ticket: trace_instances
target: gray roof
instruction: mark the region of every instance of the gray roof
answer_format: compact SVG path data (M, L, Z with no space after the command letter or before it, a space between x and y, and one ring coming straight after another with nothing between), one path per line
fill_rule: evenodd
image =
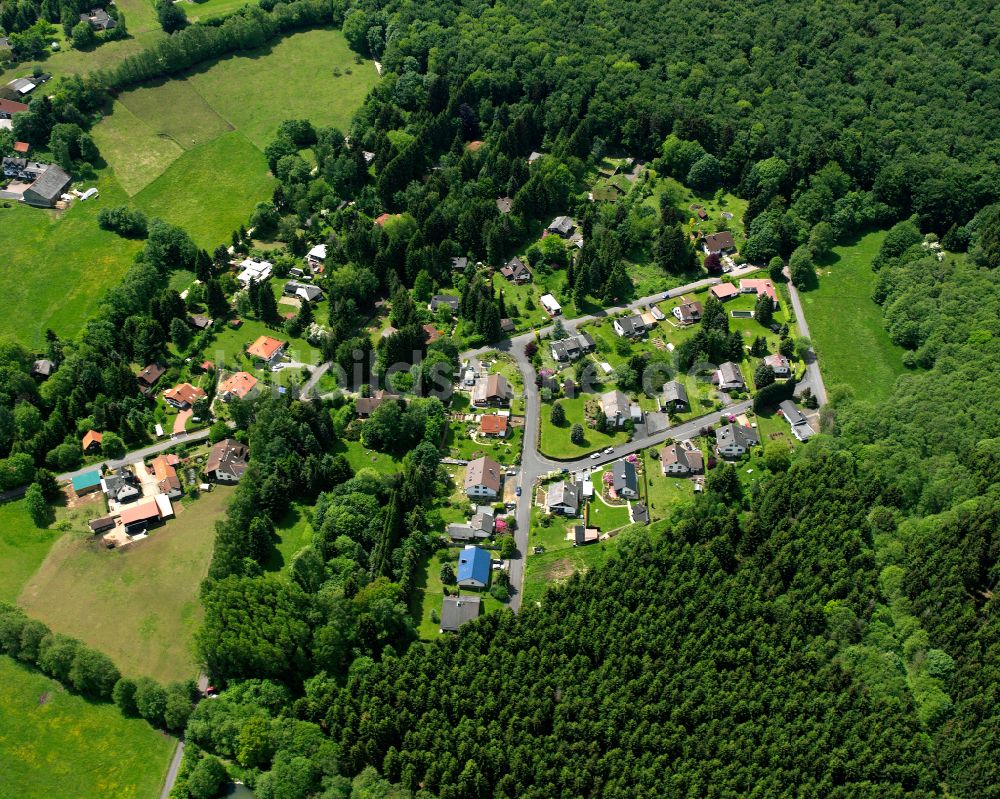
M807 420L803 413L797 408L792 400L785 400L779 404L780 410L787 421L792 425L805 424Z
M600 402L605 416L611 417L618 416L629 417L631 413L631 404L626 395L619 390L613 390L602 395Z
M618 324L622 329L626 335L632 335L645 332L646 328L645 322L640 315L635 314L630 316L624 317L616 320Z
M564 505L576 511L579 507L579 496L580 492L577 484L564 481L560 481L551 485L546 494L545 505L548 508L558 505Z
M31 191L50 201L55 201L71 181L71 176L57 165L50 165L35 181L30 187Z
M50 376L55 367L52 361L48 359L39 359L34 362L32 372L40 376Z
M567 216L558 216L550 224L547 229L551 232L557 233L564 236L569 234L574 229L575 225L572 219Z
M434 295L431 300L431 307L434 311L441 305L446 305L455 310L459 309L460 300L457 296L447 295Z
M649 513L643 502L636 502L631 505L632 516L632 520L634 523L645 524L649 524Z
M452 268L456 270L464 271L468 264L468 258L463 256L453 257L451 259Z
M720 365L719 370L722 378L722 382L727 383L737 383L740 385L745 385L742 373L737 365L732 362L726 362Z
M440 629L447 631L456 631L465 623L479 617L481 610L481 601L480 597L460 596L446 596L443 601L441 615Z
M664 398L666 402L681 402L686 405L689 404L688 394L684 385L677 380L665 383L663 387Z
M715 432L717 444L721 447L729 444L732 442L745 449L755 445L759 444L759 437L757 431L752 428L737 424L728 424L717 428Z
M635 466L629 461L621 460L613 464L613 487L617 493L626 488L634 492L638 493L637 480L637 476Z

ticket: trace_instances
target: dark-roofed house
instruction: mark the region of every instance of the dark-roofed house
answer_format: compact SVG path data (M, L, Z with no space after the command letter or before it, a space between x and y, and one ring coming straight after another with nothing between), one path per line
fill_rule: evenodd
M89 13L80 13L80 21L88 22L93 29L99 31L110 30L117 27L117 21L107 13L106 9L100 8L91 9Z
M166 371L166 368L159 364L153 363L144 367L138 374L136 378L141 390L144 394L148 394L153 388Z
M45 379L49 377L55 369L55 366L51 360L47 359L41 359L34 361L31 372L31 375Z
M472 545L467 545L459 554L457 573L457 583L460 588L475 589L485 589L489 583L491 564L491 557L488 551Z
M747 426L736 424L727 424L716 429L716 449L719 455L726 458L738 458L746 454L750 448L759 444L759 436L756 430Z
M649 514L648 510L643 502L633 502L630 506L630 518L633 523L648 525L649 523Z
M646 324L641 315L635 314L630 316L622 317L615 319L613 323L613 330L620 336L631 338L637 337L643 335L647 329Z
M227 438L215 444L210 451L205 468L205 473L208 478L216 482L227 483L234 483L239 481L243 475L248 465L249 447L231 438Z
M513 393L506 378L500 374L492 374L477 379L471 393L472 404L481 407L489 405L508 405Z
M565 216L558 216L552 221L546 229L548 232L559 236L563 238L567 238L571 236L576 226L572 218Z
M50 164L41 174L23 193L23 200L26 204L38 207L54 207L64 191L71 181L71 176L58 166Z
M779 408L783 416L790 426L792 434L800 441L804 441L813 436L815 432L809 424L805 416L795 405L793 401L789 399L784 401L779 404Z
M742 391L746 389L745 381L739 366L732 362L725 362L719 366L715 376L718 386L721 391Z
M500 324L502 333L512 333L515 329L515 325L513 321L509 318L502 318Z
M457 313L460 306L460 298L456 296L446 295L434 295L431 299L429 307L432 312L436 312L440 306L447 306L452 312Z
M134 473L125 467L121 467L116 472L101 479L101 487L106 496L119 502L124 503L136 500L141 496L141 486Z
M532 274L529 268L519 257L515 256L506 265L501 268L500 273L505 279L516 284L522 284L531 282L532 278Z
M661 469L664 476L684 476L701 473L703 469L703 460L701 451L696 449L689 450L679 443L670 443L660 452Z
M546 492L545 507L548 513L574 516L578 514L581 493L579 484L563 481L559 481L550 485Z
M625 460L621 460L614 463L612 467L612 472L613 478L612 487L616 496L627 499L634 499L638 497L638 485L636 467L630 462Z
M114 528L116 524L115 519L109 516L91 520L88 523L90 530L95 534L101 533Z
M466 474L464 480L464 491L471 498L482 498L495 499L500 491L502 479L502 473L500 465L492 459L484 456L469 462L466 468Z
M493 509L485 506L479 508L468 524L449 524L447 528L449 537L455 541L473 541L487 539L493 535L495 524L495 515Z
M213 324L213 320L207 316L199 314L195 314L188 318L189 324L196 329L201 330L205 330Z
M367 418L385 401L400 399L398 395L379 389L374 394L372 397L359 397L355 403L355 410L357 415L361 418Z
M306 302L316 302L322 300L323 296L322 291L319 287L311 284L289 280L283 288L283 294L287 296L294 297Z
M468 258L463 256L451 257L451 268L456 271L464 271L468 265Z
M673 308L672 312L682 325L687 325L694 324L702 318L703 310L703 305L699 302L694 301L687 302Z
M560 341L553 342L550 349L553 358L557 361L577 360L582 354L592 352L595 347L595 343L592 337L587 333L583 333L576 336L572 336Z
M688 409L689 405L689 400L686 388L680 381L674 380L663 384L664 404L669 410L678 411L683 411Z
M460 596L445 596L443 600L441 614L440 632L455 632L464 624L479 617L481 613L481 601L480 597Z
M731 233L727 231L723 231L717 233L707 234L704 240L704 250L706 254L718 254L731 252L735 250L735 244Z

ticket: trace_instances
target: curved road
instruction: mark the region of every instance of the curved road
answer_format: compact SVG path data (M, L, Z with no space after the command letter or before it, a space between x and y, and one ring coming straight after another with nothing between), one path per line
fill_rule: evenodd
M473 359L487 352L500 351L512 356L521 373L524 386L525 419L521 465L517 480L522 489L515 511L516 524L515 539L520 557L510 560L511 608L516 611L520 608L525 564L529 544L530 518L535 483L542 476L554 470L566 469L570 471L600 467L623 456L664 442L669 439L682 440L691 437L706 425L719 419L719 410L614 447L613 454L601 453L599 458L591 459L589 455L573 461L554 461L538 452L541 406L540 392L535 383L535 369L524 353L524 346L536 338L536 330L500 342L495 345L461 353L460 359ZM610 307L597 313L563 321L567 334L575 334L581 324L660 301L665 297L663 292L645 297L624 305ZM720 283L720 278L707 278L670 290L672 297ZM725 413L742 413L752 407L752 400L746 400L726 407ZM758 271L758 267L745 267L729 273L734 276ZM808 372L802 385L817 385ZM537 331L539 337L552 331L550 325ZM803 329L803 315L797 306L796 315ZM825 402L825 393L820 393L814 388L815 396ZM817 366L815 373L821 392L822 385Z

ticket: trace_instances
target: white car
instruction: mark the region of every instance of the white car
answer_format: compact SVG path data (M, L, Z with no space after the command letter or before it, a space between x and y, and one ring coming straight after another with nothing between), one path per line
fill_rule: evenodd
M599 452L595 452L590 455L590 459L597 459L600 457L601 453Z
M609 447L604 450L604 454L612 454L614 451L613 447Z

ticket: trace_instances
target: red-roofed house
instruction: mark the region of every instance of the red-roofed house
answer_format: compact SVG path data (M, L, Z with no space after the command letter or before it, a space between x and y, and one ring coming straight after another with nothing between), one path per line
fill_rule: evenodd
M375 218L374 223L375 225L382 226L391 218L391 215L387 213L384 213Z
M219 384L218 396L225 402L229 402L234 398L249 399L256 395L258 384L257 378L246 372L237 372Z
M480 422L479 434L492 437L506 437L508 429L508 417L504 415L482 415Z
M260 361L270 367L284 356L285 343L272 337L266 336L259 336L247 349L247 354L256 360Z
M11 120L14 114L21 113L28 111L28 105L8 99L0 98L0 120Z
M94 452L101 447L103 437L101 432L91 430L86 433L82 440L82 447L84 452Z
M26 142L16 141L13 146L14 151L21 154L27 154L30 150L30 144Z
M163 395L165 401L171 406L181 410L185 410L191 407L196 401L207 397L206 392L199 388L189 383L181 383L174 387L165 391Z
M740 291L734 284L723 282L711 287L710 293L719 300L724 302L740 295Z
M764 294L768 295L776 308L778 307L779 301L773 282L769 279L745 279L740 281L740 293Z

